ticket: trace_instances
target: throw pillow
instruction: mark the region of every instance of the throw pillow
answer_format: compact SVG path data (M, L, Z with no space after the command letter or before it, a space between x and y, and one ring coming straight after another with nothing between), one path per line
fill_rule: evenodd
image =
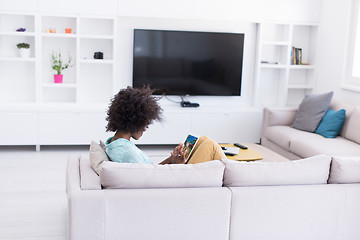
M337 184L354 183L360 183L360 157L333 157L331 165L330 175L329 179L329 183Z
M89 156L92 169L99 175L100 171L100 165L105 161L109 161L109 159L107 155L103 149L99 144L94 141L92 141L90 145L90 149L89 152L90 156Z
M316 95L314 94L309 94L305 96L305 97L301 103L295 117L292 127L301 130L311 132L315 132L315 131L326 112L330 104L333 95L333 91L328 93Z
M216 160L207 162L195 164L181 164L157 165L134 163L122 163L107 161L103 162L100 173L100 178L102 186L105 188L115 189L120 188L124 189L157 188L182 188L205 187L221 187L223 178L224 164L219 160Z
M285 162L263 162L257 161L253 162L237 161L225 159L221 161L225 162L224 182L224 186L229 187L252 186L281 185L293 185L316 184L326 184L328 179L331 159L331 156L321 155L316 156L304 159Z
M346 110L342 109L338 111L333 111L335 110L328 109L328 110L321 121L315 132L316 133L321 135L325 137L326 138L335 138L339 133L340 132L345 120L346 114Z

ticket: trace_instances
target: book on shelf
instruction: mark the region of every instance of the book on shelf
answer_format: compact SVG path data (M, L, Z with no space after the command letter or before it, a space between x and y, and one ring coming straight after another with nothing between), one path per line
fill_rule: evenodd
M291 56L291 64L294 65L300 65L304 64L302 62L302 49L300 48L292 47Z

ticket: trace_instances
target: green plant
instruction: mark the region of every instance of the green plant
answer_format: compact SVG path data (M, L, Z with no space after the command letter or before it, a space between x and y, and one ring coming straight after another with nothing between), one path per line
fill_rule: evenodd
M22 49L20 48L25 48L26 49L30 48L30 44L26 43L18 43L17 46L17 48Z
M52 69L56 71L57 71L57 75L61 75L61 71L66 69L70 67L72 67L72 65L70 65L72 60L71 56L69 56L68 61L65 63L63 62L62 57L60 52L58 53L54 51L53 50L51 59L52 61Z

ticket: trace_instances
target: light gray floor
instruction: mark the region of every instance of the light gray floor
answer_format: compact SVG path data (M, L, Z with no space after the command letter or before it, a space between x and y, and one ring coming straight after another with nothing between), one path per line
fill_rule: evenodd
M28 240L32 239L43 240L65 240L67 235L67 201L65 189L65 173L68 155L88 154L89 146L42 146L40 152L36 152L34 147L0 147L0 239L23 239ZM140 146L153 160L156 163L169 156L173 146Z

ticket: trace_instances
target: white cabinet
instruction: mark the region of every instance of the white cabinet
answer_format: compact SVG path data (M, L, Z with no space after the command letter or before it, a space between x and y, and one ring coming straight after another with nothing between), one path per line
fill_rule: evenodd
M38 127L38 116L36 112L16 112L10 111L12 112L0 112L0 145L37 145Z
M255 83L254 104L257 106L293 106L298 105L306 94L313 92L315 86L316 76L316 50L318 26L315 24L296 24L274 23L258 23L258 38L256 64ZM294 64L292 60L293 47L301 49L302 57L302 63Z
M262 118L262 112L259 110L251 110L243 111L239 111L225 112L209 113L197 114L193 116L192 125L192 129L202 136L208 136L216 141L216 142L221 143L250 142L257 143L260 141L260 137Z
M177 144L183 142L188 134L192 134L198 136L207 136L220 143L243 142L259 142L260 138L261 125L262 121L262 111L256 108L234 109L225 109L220 107L191 109L183 109L179 107L177 110L167 110L165 107L164 116L164 121L160 123L157 122L149 126L149 128L140 139L137 143L142 144Z
M85 145L90 144L91 140L106 140L107 136L112 134L106 134L105 129L106 123L105 118L105 114L100 112L39 112L39 145L65 145L74 144Z

